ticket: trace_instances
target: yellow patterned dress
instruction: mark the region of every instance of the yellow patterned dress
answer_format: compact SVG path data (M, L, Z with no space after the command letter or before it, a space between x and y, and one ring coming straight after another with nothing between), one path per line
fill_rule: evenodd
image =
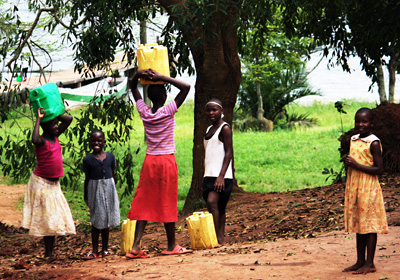
M378 180L378 176L368 174L348 167L345 195L344 217L345 223L345 232L353 232L361 234L374 233L388 233L388 229L383 199L382 191ZM360 138L359 134L351 137L350 150L350 156L356 160L360 164L369 166L373 166L373 158L370 149L371 142L380 141L374 134L364 138Z

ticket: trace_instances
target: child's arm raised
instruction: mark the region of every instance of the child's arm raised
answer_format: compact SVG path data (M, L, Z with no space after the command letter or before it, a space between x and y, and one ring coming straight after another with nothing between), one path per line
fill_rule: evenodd
M45 141L41 135L40 137L40 123L45 114L45 109L44 111L43 107L39 107L37 111L37 117L34 129L32 135L32 140L33 144L37 147L42 147L45 142ZM43 110L43 114L42 112Z
M145 70L138 70L135 74L129 81L129 85L132 93L135 100L135 102L142 98L142 97L137 87L138 82L139 78L147 78L147 80L154 71L149 69Z
M223 164L218 177L217 178L214 184L214 188L216 192L220 192L225 189L224 178L227 170L232 159L233 162L233 153L232 136L232 132L231 128L227 125L224 125L224 126L221 131L223 138L223 139L225 154L223 161Z
M150 80L155 81L163 81L171 84L181 90L175 98L175 102L178 108L182 105L188 94L190 89L190 85L184 82L174 78L164 75L161 74L152 70L153 72L151 76L150 75Z
M370 146L370 151L373 157L374 166L368 166L360 164L354 159L348 155L343 157L343 160L346 167L351 167L362 172L372 175L381 175L383 172L383 161L381 153L379 141L374 141Z
M59 125L59 130L58 134L60 135L69 127L72 122L73 118L71 115L60 115L59 117L58 115L58 120L62 123L60 124Z

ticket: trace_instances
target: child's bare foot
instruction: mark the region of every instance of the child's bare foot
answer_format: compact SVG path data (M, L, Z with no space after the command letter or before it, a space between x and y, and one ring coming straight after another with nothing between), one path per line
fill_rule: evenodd
M353 272L353 274L364 274L369 273L376 272L376 269L374 265L370 266L372 265L365 265Z
M357 263L353 265L342 270L342 272L347 272L356 271L364 266L364 264L359 264Z
M218 247L223 247L229 245L223 241L221 242L218 241Z
M217 236L217 241L219 246L224 246L225 245L224 238L218 238Z

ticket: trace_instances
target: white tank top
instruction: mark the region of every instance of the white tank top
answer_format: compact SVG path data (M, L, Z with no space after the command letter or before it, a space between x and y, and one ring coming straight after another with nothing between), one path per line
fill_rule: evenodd
M225 155L224 143L219 140L219 135L223 126L227 124L226 122L223 122L211 138L207 140L204 137L205 159L205 168L204 177L218 177L220 173ZM232 161L231 161L225 174L224 179L233 179L232 168ZM207 127L206 135L207 134L212 126Z

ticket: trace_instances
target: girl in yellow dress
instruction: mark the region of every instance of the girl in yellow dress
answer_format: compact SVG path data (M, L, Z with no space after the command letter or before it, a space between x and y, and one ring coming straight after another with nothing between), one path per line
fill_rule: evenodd
M343 156L344 165L348 168L345 195L344 217L345 221L345 232L356 232L357 262L353 265L344 269L344 272L352 271L355 274L362 274L376 271L373 261L377 242L377 233L388 233L388 229L387 224L382 192L377 176L383 174L383 162L381 154L381 146L379 138L371 133L373 114L372 110L367 108L361 108L356 112L355 119L355 128L358 134L351 136L350 151L349 155Z

